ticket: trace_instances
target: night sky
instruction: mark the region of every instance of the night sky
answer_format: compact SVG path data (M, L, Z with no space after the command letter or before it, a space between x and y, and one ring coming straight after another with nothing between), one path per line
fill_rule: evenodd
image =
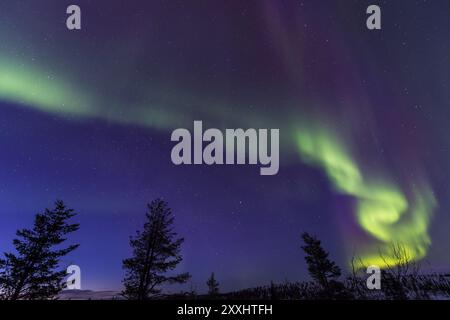
M446 0L358 1L273 0L231 1L122 0L108 1L37 1L1 0L0 9L0 250L11 250L15 230L32 225L34 214L61 199L77 211L81 228L69 239L82 245L62 262L81 266L83 289L121 289L121 261L132 253L127 240L143 224L146 203L160 196L167 201L175 214L176 231L185 238L183 260L177 271L190 271L193 279L182 288L204 291L207 277L214 271L224 291L278 282L308 279L299 237L304 230L318 236L336 261L345 268L354 252L373 263L373 254L395 242L404 242L412 255L434 270L449 270L450 150L450 2ZM192 130L194 120L202 120L205 128L280 128L280 172L274 176L261 176L256 166L174 166L170 160L172 130L183 127ZM66 7L72 3L82 7L82 31L69 31L66 27ZM366 28L366 7L377 3L382 9L382 30L370 31Z

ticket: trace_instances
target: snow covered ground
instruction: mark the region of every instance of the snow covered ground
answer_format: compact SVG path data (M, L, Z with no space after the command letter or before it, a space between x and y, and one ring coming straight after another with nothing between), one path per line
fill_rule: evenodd
M82 290L63 290L59 295L59 300L122 300L125 299L121 296L119 291L102 291Z

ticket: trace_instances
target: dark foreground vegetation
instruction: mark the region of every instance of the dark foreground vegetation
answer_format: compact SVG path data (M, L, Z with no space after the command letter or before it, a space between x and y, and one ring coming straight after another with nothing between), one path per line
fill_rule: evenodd
M182 260L181 247L184 241L173 229L174 216L167 203L159 198L147 205L146 220L142 230L136 232L135 236L130 238L132 255L121 262L126 275L123 280L124 289L117 297L123 299L137 300L158 299L209 299L292 300L368 300L379 299L396 300L419 299L450 299L450 275L424 273L419 263L410 259L402 244L393 244L389 261L395 261L377 273L378 280L370 278L366 271L367 267L356 257L351 261L352 271L344 274L339 266L329 258L329 254L323 247L320 240L307 233L302 234L300 247L305 255L306 265L311 281L277 284L273 283L263 286L226 293L220 293L220 284L213 272L205 282L208 288L208 294L198 294L193 290L176 294L165 294L162 290L167 284L183 284L191 278L189 273L174 274L174 270ZM12 241L16 251L4 253L4 258L0 258L0 300L40 300L57 299L62 290L67 288L65 266L61 266L60 259L77 248L78 244L64 245L68 235L78 230L80 225L70 222L77 214L70 209L61 201L56 201L54 209L47 209L36 215L32 229L23 229L16 232L17 238ZM379 285L376 289L370 285L378 281Z

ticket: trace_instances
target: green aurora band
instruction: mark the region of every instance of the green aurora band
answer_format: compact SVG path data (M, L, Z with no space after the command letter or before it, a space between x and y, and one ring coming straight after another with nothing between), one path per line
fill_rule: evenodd
M364 249L361 260L364 265L376 265L383 267L397 264L398 260L393 251L393 245L402 243L408 256L414 260L422 259L426 254L431 241L428 232L431 214L436 204L431 188L425 183L415 184L412 199L408 199L394 184L388 182L381 184L363 176L360 169L343 144L338 140L336 135L326 131L308 128L295 133L295 140L302 159L305 163L323 169L334 187L339 192L357 198L356 218L360 226L369 234L377 240L377 244ZM84 91L66 79L58 78L43 70L38 69L0 57L0 99L49 113L79 118L98 118L119 123L127 123L165 129L178 120L175 114L154 107L136 108L128 108L126 116L113 109L106 114L102 108L96 110L93 106L107 102L90 95L82 94Z
M0 55L0 99L20 106L71 119L98 119L124 125L134 125L164 130L192 124L196 117L192 117L187 121L190 113L209 118L236 123L245 126L245 120L251 116L253 122L260 123L264 120L252 114L243 112L238 114L228 113L228 106L215 100L209 99L205 103L187 92L177 91L176 96L171 93L170 87L145 88L145 95L138 89L130 93L138 97L137 101L129 102L125 112L123 112L123 104L119 103L122 93L112 90L106 95L99 95L95 87L87 82L81 84L66 74L51 67L37 67L21 59L12 58Z
M130 105L125 113L121 112L113 92L108 97L100 97L88 88L77 85L75 81L66 77L60 72L56 72L50 68L38 68L30 64L26 64L22 60L12 59L0 55L0 99L9 102L28 108L34 109L39 111L72 119L99 119L121 124L130 124L162 129L167 129L174 123L180 123L179 117L175 114L166 112L162 106L144 102L140 105Z
M48 112L57 114L62 113L77 116L82 116L90 113L89 102L78 94L73 94L73 88L63 81L50 75L49 73L26 66L22 64L13 62L0 57L0 99L7 101L17 103L21 105L30 105L39 110L44 112Z
M357 201L355 212L358 224L371 236L377 240L375 245L363 248L359 257L355 263L360 267L374 265L384 268L424 258L431 243L428 230L433 209L437 204L430 187L425 183L413 184L412 196L409 200L402 191L392 183L386 181L382 183L375 183L373 179L363 176L358 165L353 159L343 143L338 139L337 135L322 129L310 129L304 130L299 130L296 135L297 146L303 161L308 164L323 169L337 192L355 197Z

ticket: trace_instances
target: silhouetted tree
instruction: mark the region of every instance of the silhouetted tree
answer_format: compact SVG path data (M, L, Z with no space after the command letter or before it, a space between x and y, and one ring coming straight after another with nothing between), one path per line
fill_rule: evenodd
M335 298L342 299L347 298L348 293L346 291L344 284L338 281L341 274L340 268L332 261L328 258L329 254L321 247L321 241L312 236L307 233L303 233L302 238L305 244L302 248L306 254L305 259L308 266L308 272L320 287L319 298Z
M270 299L273 300L278 300L277 290L276 286L273 281L271 281L270 286Z
M380 257L384 264L384 269L381 274L382 284L382 289L387 299L398 300L408 300L408 291L413 291L417 298L424 298L427 294L419 289L419 278L420 264L414 260L404 244L400 243L392 243L387 253L380 252Z
M207 284L208 288L208 295L212 297L214 297L218 295L219 293L219 284L215 278L215 277L214 273L212 273L206 284Z
M67 272L59 267L59 259L77 248L79 244L71 245L65 248L58 247L66 240L66 235L79 229L79 224L71 224L67 221L76 215L72 209L68 209L62 201L56 201L54 210L45 209L44 213L40 213L35 216L33 229L25 229L19 230L16 234L18 238L12 241L17 253L5 253L5 259L0 259L0 294L2 299L11 300L26 299L30 300L37 299L51 299L61 291L66 285L63 280Z
M171 276L166 275L167 272L173 270L182 261L182 257L180 253L181 245L184 241L183 237L176 239L177 235L173 230L172 226L174 219L171 211L166 202L160 199L156 199L149 204L143 231L138 231L135 237L130 239L130 245L133 249L133 257L123 260L123 267L126 271L126 275L123 281L125 289L122 294L129 299L133 299L142 300L147 299L160 293L159 286L166 283L185 283L190 277L189 273L185 273L177 275Z

